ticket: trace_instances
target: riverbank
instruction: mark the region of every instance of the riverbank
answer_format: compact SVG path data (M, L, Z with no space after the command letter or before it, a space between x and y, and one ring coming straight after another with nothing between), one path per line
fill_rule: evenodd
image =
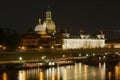
M0 62L5 61L16 61L20 60L20 58L23 60L36 60L49 59L53 59L66 58L80 56L85 56L87 53L87 55L98 54L113 53L118 53L118 54L120 53L120 49L113 49L105 48L102 48L98 49L81 49L67 50L45 50L38 52L33 51L29 52L0 52Z
M1 70L16 69L26 69L38 67L43 67L43 68L55 66L60 65L66 65L73 64L77 62L82 62L86 64L92 64L90 63L95 64L101 62L107 62L111 64L111 63L118 62L120 57L119 54L120 56L120 49L107 49L103 48L105 49L84 49L68 50L46 50L38 52L33 51L31 52L0 52L0 63L1 67L0 68ZM111 54L115 54L115 55L112 55ZM109 57L109 53L110 55ZM116 57L116 55L116 53L117 55Z

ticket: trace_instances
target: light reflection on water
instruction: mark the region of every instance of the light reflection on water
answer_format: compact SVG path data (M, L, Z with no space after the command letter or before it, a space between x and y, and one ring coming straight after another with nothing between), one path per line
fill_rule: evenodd
M58 66L57 68L53 67L47 69L43 69L39 68L35 69L22 70L14 71L11 72L11 71L0 72L0 80L120 80L120 65L114 65L116 66L112 65L113 66L109 65L104 64L106 63L102 64L100 63L96 66L88 65L80 63L75 63L74 65L64 66Z

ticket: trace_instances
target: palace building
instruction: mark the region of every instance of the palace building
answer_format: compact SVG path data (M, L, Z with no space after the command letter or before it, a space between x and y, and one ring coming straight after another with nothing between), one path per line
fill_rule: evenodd
M103 33L102 32L98 34L94 37L91 36L87 34L82 34L81 32L79 36L72 36L68 33L64 32L66 33L63 33L63 36L61 40L62 48L63 49L74 49L89 48L104 48L105 46L105 37Z
M103 33L101 31L101 33L96 35L95 37L91 37L90 35L82 34L82 33L78 36L74 37L69 34L71 33L63 32L58 32L56 31L56 27L55 23L52 19L52 12L49 10L47 10L46 13L46 17L45 22L44 20L42 24L41 21L41 19L39 19L39 24L35 26L34 31L28 32L24 34L21 35L21 41L18 48L18 51L38 51L46 49L73 49L90 48L104 48L105 46L105 38Z

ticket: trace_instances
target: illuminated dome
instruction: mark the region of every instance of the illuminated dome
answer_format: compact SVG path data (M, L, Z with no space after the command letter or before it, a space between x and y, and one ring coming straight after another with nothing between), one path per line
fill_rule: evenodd
M45 27L42 25L37 25L35 28L35 32L41 31L45 31Z
M46 29L41 23L41 19L39 19L39 23L35 28L35 32L41 32L46 31Z
M45 22L44 20L43 26L47 28L49 34L50 33L55 33L55 23L51 20L46 20Z
M46 27L44 27L41 23L41 19L39 19L39 24L35 27L35 31L37 34L41 34L42 35L46 34Z
M55 30L56 27L54 21L52 19L52 15L50 10L49 9L46 13L46 19L43 23L43 26L46 27L47 33L52 34L56 32L56 28Z

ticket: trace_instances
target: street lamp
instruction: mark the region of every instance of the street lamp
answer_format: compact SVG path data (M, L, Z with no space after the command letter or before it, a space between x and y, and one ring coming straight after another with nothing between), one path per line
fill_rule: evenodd
M95 53L93 53L93 56L95 56Z
M78 55L81 56L81 54Z
M19 57L19 61L21 62L22 61L22 57Z
M62 55L63 59L65 56L66 55Z
M90 55L86 54L86 58L87 57Z

